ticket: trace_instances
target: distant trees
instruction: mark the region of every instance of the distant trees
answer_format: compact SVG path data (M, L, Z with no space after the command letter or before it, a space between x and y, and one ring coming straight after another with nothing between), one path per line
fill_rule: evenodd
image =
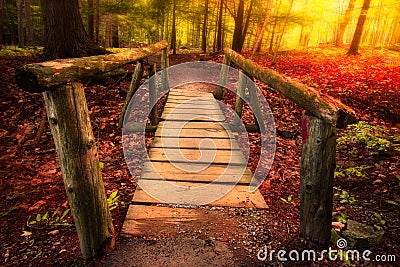
M343 44L343 39L345 31L346 28L351 18L351 15L354 9L355 4L356 0L349 0L349 3L344 16L342 20L339 25L337 34L336 39L336 45L339 46Z
M361 38L363 31L364 26L367 16L368 11L370 7L370 4L371 0L364 0L362 8L357 24L354 34L353 39L351 43L349 51L346 53L349 55L357 55Z

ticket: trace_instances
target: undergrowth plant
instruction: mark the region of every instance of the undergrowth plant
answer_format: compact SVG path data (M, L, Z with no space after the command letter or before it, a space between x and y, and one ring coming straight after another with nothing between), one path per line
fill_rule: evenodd
M61 226L72 226L72 224L68 221L67 217L68 213L69 215L70 209L66 209L62 214L63 215L59 215L59 208L57 208L50 216L48 211L42 215L42 214L38 213L35 218L34 220L29 221L28 225L37 228L53 228Z
M350 196L348 192L347 191L342 189L339 187L338 187L334 189L336 189L336 193L335 191L334 196L339 198L341 204L357 204L358 202L354 197Z
M337 139L338 150L343 150L350 144L359 144L363 145L372 152L378 152L382 153L388 151L392 145L392 142L388 140L384 129L379 126L375 126L371 125L364 121L360 121L355 124L349 125L349 131L341 137Z

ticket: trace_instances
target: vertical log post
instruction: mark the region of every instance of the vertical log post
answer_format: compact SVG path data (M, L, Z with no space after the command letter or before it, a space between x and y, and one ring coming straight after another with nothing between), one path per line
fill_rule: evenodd
M56 147L62 171L64 183L75 224L79 238L82 255L85 259L93 258L101 254L104 249L112 249L114 245L114 230L101 175L99 161L98 153L90 122L87 105L84 93L83 85L79 83L71 83L73 84L61 86L54 90L43 92L49 122Z
M249 101L251 104L251 106L253 113L255 124L257 127L258 131L264 132L265 129L263 124L260 125L258 119L260 119L262 123L263 119L263 118L260 101L257 93L258 89L255 85L254 82L250 82L249 84L248 82L249 97ZM253 80L253 77L251 77L251 80Z
M167 92L167 91L169 88L169 82L168 71L169 63L168 50L167 48L162 50L161 59L161 68L163 72L162 73L162 86L163 92Z
M231 61L226 55L224 55L223 62L223 66L222 66L219 80L219 84L220 84L217 89L215 96L216 99L221 100L223 99L224 95L226 81L229 70L229 66Z
M241 72L240 70L239 74L238 89L237 87L235 106L235 113L236 113L238 117L238 118L236 117L235 118L234 124L236 125L240 123L240 121L236 121L239 118L242 118L243 102L244 104L243 100L245 96L245 89L247 84L246 81L246 77L242 70Z
M333 179L336 162L335 156L336 154L336 127L308 113L303 117L303 144L300 175L301 175L300 190L300 233L303 238L312 244L320 246L325 246L329 244L331 231L333 200Z
M153 79L151 77L155 75L156 73L156 64L154 64L150 66L149 77L150 78L149 82L149 103L152 108L149 116L151 121L151 125L158 125L159 122L158 117L157 104L156 106L157 98L157 92L155 76Z
M122 127L125 114L130 101L135 93L139 87L143 74L143 65L142 61L138 61L135 67L134 73L132 77L131 83L123 106L119 120L118 127Z

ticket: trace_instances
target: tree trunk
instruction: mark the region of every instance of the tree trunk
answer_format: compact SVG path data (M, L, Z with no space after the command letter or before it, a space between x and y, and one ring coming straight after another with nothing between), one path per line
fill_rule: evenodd
M356 0L350 0L344 16L339 26L337 35L336 40L336 46L339 46L343 44L343 39L345 30L350 20L352 12L353 12Z
M79 10L79 4L78 0L41 0L41 5L43 21L45 32L45 47L43 57L43 59L67 58L88 56L107 53L107 51L94 44L94 42L90 39L85 30Z
M223 15L223 1L225 0L220 0L219 6L218 21L217 32L216 49L218 51L222 51L223 47L222 46L222 25L223 19L222 21Z
M239 0L238 8L234 18L235 24L232 43L232 50L233 50L240 53L241 51L240 47L240 43L242 38L243 29L244 15L244 0Z
M172 24L171 41L171 48L173 51L173 55L176 55L176 0L173 0L173 7L172 20Z
M113 48L119 48L119 22L117 14L112 16L111 31L112 35L111 36L111 44Z
M82 84L74 83L70 85L62 86L55 90L45 92L44 94L48 118L56 147L62 171L66 191L80 241L81 253L85 259L93 258L101 254L105 250L113 248L115 242L114 237L114 230L101 175L99 163L98 153L90 122L89 114L84 93L84 89Z
M94 11L95 13L94 6L94 0L88 0L88 7L87 24L87 30L89 38L93 41L95 41L94 30Z
M333 192L333 178L336 165L336 128L332 125L327 123L312 115L308 114L303 118L303 146L301 159L300 178L300 233L302 237L313 244L318 245L327 246L330 240L332 224Z
M271 12L270 13L271 4L272 0L268 0L267 4L266 13L263 23L259 30L257 31L256 38L253 48L252 52L254 53L260 51L261 47L262 40L266 29L268 24L270 20L270 16Z
M207 30L208 12L208 8L209 0L205 0L205 8L203 24L202 35L202 50L205 54L206 53L207 47Z
M100 33L100 0L96 0L95 13L95 44L99 45L100 43L99 37Z
M24 0L17 0L17 10L18 28L18 45L19 47L23 47L26 43L24 21Z
M4 1L2 0L0 0L0 49L2 49L3 41L3 29L4 19L3 15L4 5Z
M26 45L30 46L33 45L34 38L33 35L33 27L32 10L31 8L32 4L32 0L24 0L25 16L25 35L26 41L25 39Z
M112 32L111 34L112 29L111 25L112 23L111 14L106 14L105 19L105 34L104 39L105 37L104 46L104 47L109 48L111 47L112 43Z
M274 66L276 64L276 60L278 55L279 48L280 48L283 36L285 33L288 21L293 5L294 0L291 0L289 8L286 15L284 19L284 22L282 32L279 37L276 45L274 55L271 64L271 66Z
M359 17L358 20L356 28L351 45L349 51L346 53L349 55L357 55L359 54L358 50L362 35L364 26L367 16L367 15L370 5L371 0L364 0L361 12Z
M251 15L253 4L253 2L255 1L251 0L250 3L248 10L246 19L242 33L240 39L239 47L238 48L240 52L243 48L243 47L245 40L248 28Z

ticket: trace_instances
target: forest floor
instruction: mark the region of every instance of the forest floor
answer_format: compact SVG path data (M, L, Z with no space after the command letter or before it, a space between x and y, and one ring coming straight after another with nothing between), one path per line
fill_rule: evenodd
M370 248L374 255L396 255L397 265L400 260L400 148L400 53L384 50L363 50L361 56L346 56L344 49L327 47L302 51L290 51L279 56L274 69L281 73L337 98L355 110L359 119L368 123L338 131L337 169L335 174L334 220L346 218L384 229L385 233L382 241ZM0 55L0 65L2 72L0 79L0 111L0 200L0 265L7 266L75 266L90 265L81 259L78 238L68 208L68 203L54 145L48 124L39 142L35 145L34 138L42 117L43 105L43 95L23 92L15 85L14 72L16 67L39 60L34 54L23 55ZM223 218L231 218L230 214L240 215L244 219L238 224L247 235L237 238L233 234L213 240L227 245L218 252L232 258L239 249L244 261L235 263L246 267L261 263L256 260L257 251L266 246L270 249L306 249L299 237L299 214L300 160L302 143L301 126L303 110L263 84L258 84L269 103L274 115L278 135L275 159L268 176L260 189L269 207L266 211L231 209L220 209ZM135 179L141 172L131 175L123 158L121 131L117 125L124 98L123 92L129 87L129 80L116 84L112 81L102 85L87 85L85 91L90 111L91 121L100 154L100 161L105 164L102 172L107 196L118 190L119 198L115 201L112 213L117 236L120 231L136 186ZM222 56L203 56L186 52L171 57L171 64L202 59L222 62ZM260 142L259 134L249 134L251 150L249 166L253 172L258 162ZM269 67L272 56L268 54L246 55L261 65ZM160 245L158 240L130 241L134 243L155 242L156 252L174 241L167 240ZM89 264L113 266L109 258L105 257ZM192 235L186 246L206 246ZM244 111L244 122L252 123L252 117L247 107ZM232 107L234 96L228 93L224 101ZM117 237L120 249L127 241ZM342 266L341 261L328 263L334 266ZM46 220L37 216L46 214L50 217ZM159 253L167 257L171 250ZM229 261L219 261L220 265L228 265ZM209 252L206 248L198 252L202 254ZM355 265L369 265L360 262ZM149 133L147 141L152 141ZM36 224L29 223L38 219Z

